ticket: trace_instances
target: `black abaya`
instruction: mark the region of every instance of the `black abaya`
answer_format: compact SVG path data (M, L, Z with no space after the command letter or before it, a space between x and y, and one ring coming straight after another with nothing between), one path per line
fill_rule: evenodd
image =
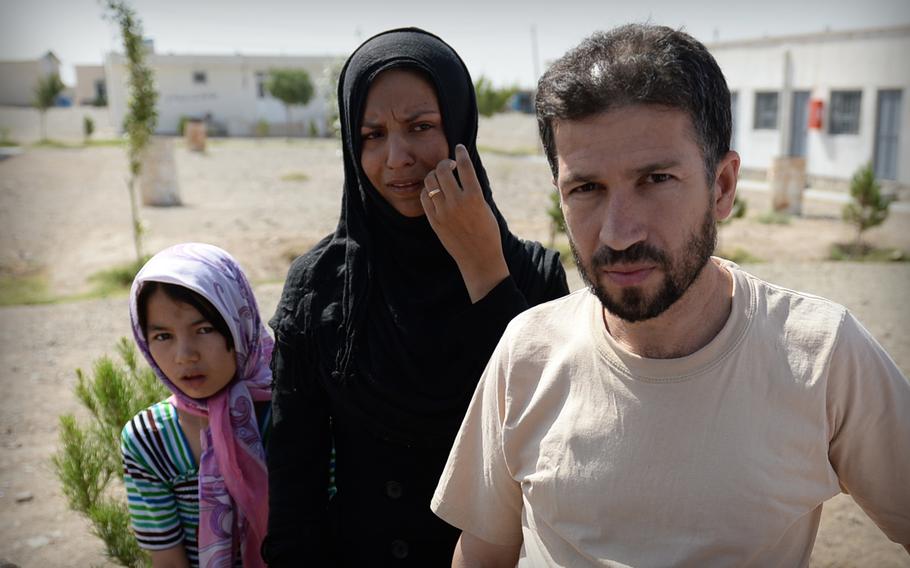
M468 403L487 360L510 319L528 307L564 295L569 290L556 253L512 235L493 201L487 177L476 150L477 110L470 76L457 54L439 38L414 28L386 32L368 40L350 57L340 77L339 94L344 152L345 183L341 217L335 232L293 263L272 326L277 337L273 360L273 427L268 454L270 491L269 533L263 552L270 566L298 565L307 558L317 566L449 566L458 531L431 514L429 502ZM397 213L375 190L360 167L360 123L370 82L382 71L397 67L412 68L425 75L436 89L451 157L457 142L467 147L488 203L496 217L510 275L477 303L471 304L460 272L424 217L407 218ZM328 501L328 459L333 443L336 451L336 497Z

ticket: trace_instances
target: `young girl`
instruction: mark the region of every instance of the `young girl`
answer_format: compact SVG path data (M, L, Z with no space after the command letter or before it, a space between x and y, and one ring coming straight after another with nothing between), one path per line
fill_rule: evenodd
M155 255L136 276L131 289L130 314L135 341L158 377L174 395L138 413L122 430L124 473L133 528L140 546L151 551L153 566L265 566L260 557L260 546L266 532L268 491L264 447L270 420L270 359L273 343L261 321L256 302L247 279L234 259L225 251L212 245L193 243L174 246Z

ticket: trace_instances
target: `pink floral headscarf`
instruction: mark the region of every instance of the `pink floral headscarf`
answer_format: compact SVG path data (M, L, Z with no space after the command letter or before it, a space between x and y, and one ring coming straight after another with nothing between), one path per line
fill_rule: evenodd
M270 400L271 373L269 367L273 342L261 320L255 299L248 281L238 264L229 253L215 246L201 243L187 243L173 246L158 253L140 270L132 285L130 297L130 313L135 341L158 377L172 392L171 401L179 410L208 418L208 426L200 434L202 451L198 470L199 504L199 557L201 568L232 567L239 546L244 567L266 566L260 556L260 546L266 534L268 482L264 450L254 409L254 402ZM185 395L164 374L152 358L144 333L139 327L137 297L145 281L155 281L183 286L205 297L221 314L232 333L237 365L237 375L224 389L205 399L194 399Z

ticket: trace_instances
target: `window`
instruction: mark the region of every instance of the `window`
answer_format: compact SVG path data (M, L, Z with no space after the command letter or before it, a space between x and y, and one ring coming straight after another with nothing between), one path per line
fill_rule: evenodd
M99 101L106 100L106 84L105 79L96 79L94 82L95 100Z
M757 92L755 99L754 129L776 129L778 121L778 92Z
M266 85L268 76L266 72L256 72L255 77L257 96L259 99L266 98L267 94L267 89Z
M861 100L861 91L832 91L830 101L830 119L829 134L858 134L859 130L859 124Z
M192 75L193 83L196 84L206 84L207 78L206 72L202 71L194 71Z

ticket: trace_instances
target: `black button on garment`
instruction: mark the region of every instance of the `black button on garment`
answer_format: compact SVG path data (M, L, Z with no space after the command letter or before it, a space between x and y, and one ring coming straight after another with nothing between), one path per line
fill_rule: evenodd
M401 497L403 493L403 488L402 484L396 481L388 481L385 487L387 496L392 499L397 499Z
M391 552L394 558L399 559L403 559L408 556L409 548L407 543L402 540L397 539L391 542Z

